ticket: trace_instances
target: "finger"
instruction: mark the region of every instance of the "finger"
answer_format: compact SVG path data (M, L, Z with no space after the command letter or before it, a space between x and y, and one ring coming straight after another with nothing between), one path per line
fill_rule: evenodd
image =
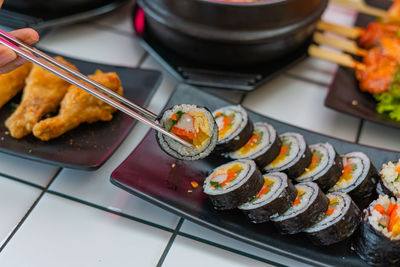
M4 1L5 0L0 0L0 7L1 7Z
M34 30L30 28L23 28L25 29L21 29L9 32L12 35L18 39L28 44L32 44L37 42L39 40L39 36L37 32Z
M8 64L13 61L17 58L17 54L15 52L8 48L4 46L0 46L0 67L1 67Z
M8 73L8 72L12 71L17 68L28 62L28 61L20 57L18 57L13 61L1 67L0 68L0 74Z

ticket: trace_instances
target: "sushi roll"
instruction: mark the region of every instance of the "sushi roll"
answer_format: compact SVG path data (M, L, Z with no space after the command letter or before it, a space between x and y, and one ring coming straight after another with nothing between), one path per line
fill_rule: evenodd
M362 220L359 229L356 234L353 245L356 253L367 263L374 266L400 266L400 204L394 198L390 198L386 195L381 195L378 199L374 201L363 211Z
M299 176L304 173L306 167L310 165L312 157L312 154L303 136L299 134L295 133L283 133L280 137L282 144L279 155L268 165L264 169L265 171L270 172L284 172L291 178L295 178Z
M250 139L244 146L237 150L228 154L228 157L235 159L245 159L243 158L254 160L257 165L261 168L275 159L275 157L279 154L281 147L281 142L274 127L266 123L260 122L254 123L254 130L252 135Z
M264 180L254 161L250 160L236 160L218 167L205 179L203 188L204 192L210 199L215 209L220 210L224 210L233 209L247 202L260 191L264 184Z
M248 116L246 110L239 105L231 105L233 106L228 106L218 109L213 112L214 117L218 126L218 140L217 145L215 149L216 152L231 152L237 150L241 147L245 145L249 140L253 134L254 127L252 122Z
M344 193L335 192L327 194L329 201L329 206L324 216L314 225L304 231L313 244L320 246L330 245L341 241L351 236L355 231L359 225L361 212L357 205L352 200L350 196Z
M261 190L248 202L238 207L242 212L248 216L251 222L256 223L261 223L269 221L270 217L275 214L282 214L291 207L291 205L297 196L297 191L296 189L288 178L286 174L282 173L270 173L263 176L264 180L264 184Z
M400 198L400 160L396 163L388 162L387 164L383 164L383 166L380 172L380 174L379 185L377 189L378 193L382 194L386 194L391 197L393 197Z
M359 207L361 209L363 209L370 204L372 200L376 198L376 194L375 189L377 181L377 170L372 164L368 156L361 152L352 152L342 156L343 166L344 166L342 175L340 176L339 181L327 192L340 192L349 194L350 196Z
M271 217L271 219L276 227L283 234L295 234L301 232L310 227L320 220L320 219L327 211L329 204L329 200L316 183L310 182L296 184L297 196L291 207L283 214L279 216L275 215Z
M183 145L169 137L159 132L156 133L157 140L160 146L166 153L175 158L183 160L198 160L207 156L212 152L216 145L218 137L218 127L210 111L206 108L188 104L180 104L172 107L164 112L159 120L160 125L170 132L174 134L193 145L194 147L188 147Z
M309 146L312 153L312 159L310 165L306 168L304 173L300 176L295 179L297 182L301 182L312 181L317 183L321 189L325 192L329 190L333 186L334 186L339 179L342 173L343 169L342 159L336 152L332 145L328 143L320 143Z

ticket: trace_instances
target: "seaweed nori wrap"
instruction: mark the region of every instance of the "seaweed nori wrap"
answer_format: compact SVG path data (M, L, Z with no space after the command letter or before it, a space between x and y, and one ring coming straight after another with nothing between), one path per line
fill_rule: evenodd
M275 214L282 214L290 208L297 195L297 191L285 173L270 173L268 174L264 174L264 185L260 191L248 202L238 207L242 212L248 216L251 222L256 223L261 223L269 221L270 217Z
M208 156L214 149L216 145L218 137L218 127L211 112L206 108L188 104L181 104L165 110L159 120L160 125L170 132L174 134L193 145L195 147L188 147L159 132L156 133L157 142L166 153L175 158L182 160L198 160Z
M258 167L262 168L263 167L275 159L278 155L280 151L281 147L281 142L274 127L266 123L262 122L258 122L254 124L254 129L253 134L248 142L244 146L237 150L228 154L227 154L230 158L235 159L249 159L254 160Z
M389 201L396 206L397 212L399 212L398 206L394 203L396 202L393 197L391 199L387 196L380 196L379 199L371 203L369 207L363 211L361 224L356 234L353 244L356 253L367 263L374 266L400 266L400 237L398 234L393 237L394 226L392 232L388 232L389 226L383 225L383 228L380 224L377 214L376 207L379 204L384 207L385 203ZM387 213L387 207L385 212L385 210L382 211Z
M315 224L327 211L329 204L329 200L316 183L310 182L298 184L295 186L298 192L298 195L291 208L280 216L274 216L270 219L274 222L275 227L283 234L295 234L301 232Z
M225 153L234 151L245 145L249 140L253 134L254 127L252 122L248 116L246 110L239 105L229 106L223 107L214 111L213 115L217 123L219 130L218 142L216 146L214 151L218 153Z
M395 197L393 193L384 185L381 179L379 179L377 184L376 187L376 193L379 195L388 195L390 197Z
M252 160L237 160L225 164L218 167L205 179L203 187L204 193L207 194L215 209L220 210L224 210L233 209L244 203L248 202L254 196L258 193L264 184L264 179L261 173Z
M312 159L312 154L303 136L297 133L283 133L280 137L282 145L279 154L269 165L265 166L264 170L268 172L283 172L287 174L290 178L295 178L301 175L310 164Z
M361 211L358 207L347 194L334 192L327 195L330 201L329 207L327 211L320 221L305 231L307 237L311 240L314 245L321 246L330 245L341 241L351 236L357 228L360 222Z
M362 210L367 206L377 197L375 189L378 179L378 174L376 168L372 164L370 160L367 155L361 152L352 152L342 156L343 163L344 167L343 173L340 178L337 184L330 189L329 192L340 192L349 194L352 199L358 206Z
M336 152L332 145L328 143L320 143L309 146L312 153L312 157L311 164L307 167L305 172L300 176L296 178L296 182L304 182L311 181L317 183L321 189L325 192L329 190L333 186L334 186L339 179L342 173L343 169L342 159Z

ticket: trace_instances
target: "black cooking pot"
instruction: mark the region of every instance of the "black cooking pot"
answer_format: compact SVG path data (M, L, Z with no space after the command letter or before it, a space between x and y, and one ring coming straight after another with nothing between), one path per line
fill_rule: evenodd
M78 12L89 9L94 7L108 4L114 1L106 0L5 0L3 5L6 9L22 13L40 17L42 15L48 12L53 12L58 14L74 12Z
M233 3L221 1L207 0L138 0L138 3L145 12L146 24L146 32L177 53L196 61L228 66L236 65L251 64L270 61L293 52L307 42L313 31L318 20L326 7L328 0L268 0L251 3Z

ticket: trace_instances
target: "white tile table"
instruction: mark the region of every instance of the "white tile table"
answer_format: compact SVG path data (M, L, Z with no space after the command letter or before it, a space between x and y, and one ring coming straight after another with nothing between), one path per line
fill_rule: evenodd
M133 150L148 131L148 126L138 124L131 132L111 158L97 171L80 171L60 168L7 155L0 153L0 210L3 216L0 222L0 266L174 266L306 266L295 261L219 234L192 223L142 200L110 184L109 179L111 173ZM322 103L337 66L333 64L311 59L306 59L255 91L247 94L215 91L217 95L273 118L321 133L364 144L400 150L400 130L377 125L327 109ZM41 39L39 46L44 49L69 56L101 63L160 70L163 74L162 82L148 108L156 113L160 112L178 82L153 58L146 53L133 33L130 14L133 1L127 7L89 21L55 29ZM324 15L325 20L351 25L355 17L355 13L331 4Z

